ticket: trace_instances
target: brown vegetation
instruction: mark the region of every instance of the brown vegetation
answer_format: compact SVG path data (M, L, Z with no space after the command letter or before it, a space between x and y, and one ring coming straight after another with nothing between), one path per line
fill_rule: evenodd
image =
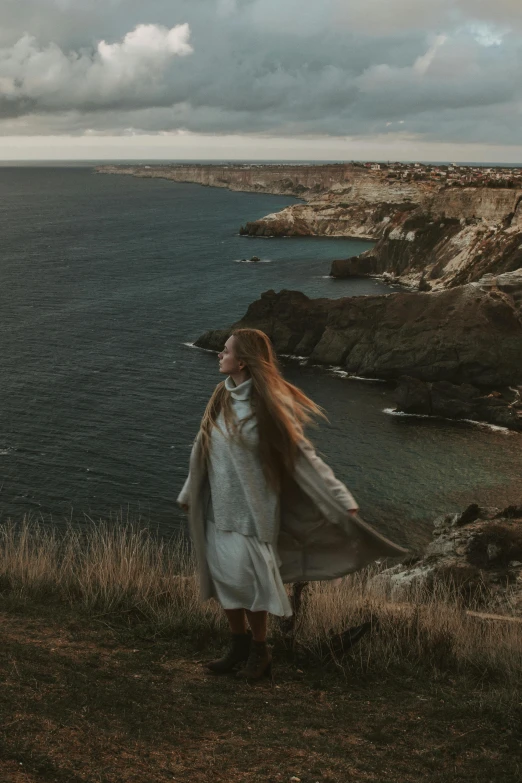
M190 552L183 541L164 542L138 527L101 524L82 531L70 528L63 533L33 524L0 527L0 599L4 636L1 657L6 687L0 701L0 780L4 783L80 783L140 783L172 780L231 781L289 781L293 775L305 783L354 779L372 781L494 781L496 767L501 763L505 782L517 780L521 766L519 689L522 679L522 626L468 616L451 585L412 596L409 603L393 604L369 584L370 571L332 583L315 583L306 592L294 634L288 635L276 620L270 628L276 663L274 680L251 686L206 675L200 661L212 656L227 636L221 611L214 603L199 604ZM349 652L327 651L331 634L369 620L374 628Z

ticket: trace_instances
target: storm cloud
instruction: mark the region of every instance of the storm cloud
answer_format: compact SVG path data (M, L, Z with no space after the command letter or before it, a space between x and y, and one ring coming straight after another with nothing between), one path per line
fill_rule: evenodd
M286 0L111 0L0 0L0 135L168 133L178 130L214 134L272 134L280 136L357 136L409 134L429 141L521 144L522 92L522 14L519 0Z

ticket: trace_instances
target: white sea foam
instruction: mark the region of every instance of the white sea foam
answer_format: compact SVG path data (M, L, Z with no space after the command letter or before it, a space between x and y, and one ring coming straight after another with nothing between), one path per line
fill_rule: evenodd
M339 377L346 378L350 380L363 381L377 383L386 383L385 379L376 378L359 376L352 374L345 370L339 367L332 366L327 368L330 373Z
M499 425L495 425L491 423L476 420L468 419L463 419L461 420L473 425L488 429L495 431L501 432L505 434L512 434L516 431L511 430L508 428Z
M468 423L474 426L509 435L516 434L514 431L502 426L496 425L486 422L464 418L464 419L443 417L425 414L415 414L403 412L392 408L386 408L382 411L389 415L400 417L441 420L451 422L455 422L455 421Z
M386 379L367 377L353 375L349 377L352 380L364 381L368 382L377 383L387 383Z
M297 361L302 365L307 364L308 366L322 370L334 375L351 380L362 381L376 383L386 383L386 379L359 376L352 374L340 367L320 364L309 364L309 358L303 356L288 354L278 354L282 358Z
M308 364L308 357L296 355L288 354L279 354L280 357L286 359L293 361L297 361L300 365L304 365Z
M187 347L207 352L216 353L218 352L212 349L206 349L202 347L198 346L197 347L194 343L186 342L181 343Z
M9 454L11 450L10 448L6 448L4 449L0 449L0 456L5 456Z
M437 417L425 414L414 414L408 413L401 411L399 411L393 408L386 408L382 411L389 415L400 417L406 417L427 419L434 418L443 418L441 417Z

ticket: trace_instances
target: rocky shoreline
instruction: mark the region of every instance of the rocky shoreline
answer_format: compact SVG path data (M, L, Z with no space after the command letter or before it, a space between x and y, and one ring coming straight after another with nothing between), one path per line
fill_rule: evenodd
M252 236L329 236L376 240L376 246L356 258L338 260L332 265L331 274L336 277L387 275L397 282L419 290L438 290L477 281L487 274L501 274L522 268L522 189L515 187L456 186L426 178L402 180L389 178L384 171L375 171L356 164L298 165L202 165L106 166L97 167L97 173L120 174L149 178L160 178L248 192L261 192L298 197L304 201L240 227L240 233Z
M522 432L522 388L509 387L500 391L485 392L468 383L458 385L443 381L431 383L407 376L399 378L395 392L397 407L396 411L414 415L490 423L495 426Z
M470 418L520 430L520 409L516 401L522 379L522 191L515 187L451 187L429 180L403 182L386 178L380 172L353 165L186 165L170 166L101 166L100 173L162 178L242 191L286 194L300 197L304 201L241 227L241 233L252 236L343 236L375 240L376 245L358 257L334 261L329 274L335 277L374 276L405 286L408 292L332 300L310 299L298 291L265 292L232 327L208 331L195 342L197 346L219 351L233 327L248 326L263 329L270 337L278 353L303 356L313 363L341 367L351 375L400 381L397 395L399 412L455 418Z
M481 390L502 389L522 383L522 273L503 276L496 285L488 279L440 292L403 292L384 295L334 299L311 299L297 291L266 292L248 307L247 312L238 322L227 328L208 331L196 340L196 346L219 351L233 328L249 327L262 329L271 339L277 353L303 356L317 364L339 366L356 376L395 380L408 375L423 382L448 382L455 385L472 384Z
M311 299L297 291L266 292L248 307L247 312L239 321L227 328L207 331L194 342L198 347L219 351L234 328L248 327L262 329L270 338L279 355L298 355L317 365L336 366L353 375L399 382L397 392L398 410L409 413L480 420L522 432L522 409L518 403L522 381L522 273L502 276L498 285L489 279L439 292L403 292L377 296L351 297L333 300Z

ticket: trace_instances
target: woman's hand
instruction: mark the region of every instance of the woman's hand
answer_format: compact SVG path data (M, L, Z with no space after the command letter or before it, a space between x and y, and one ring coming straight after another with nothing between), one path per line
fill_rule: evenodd
M189 509L189 505L184 503L181 503L180 505L182 509L183 510L188 513Z
M349 515L356 515L359 511L359 509L357 508L355 509L351 509L348 511Z

